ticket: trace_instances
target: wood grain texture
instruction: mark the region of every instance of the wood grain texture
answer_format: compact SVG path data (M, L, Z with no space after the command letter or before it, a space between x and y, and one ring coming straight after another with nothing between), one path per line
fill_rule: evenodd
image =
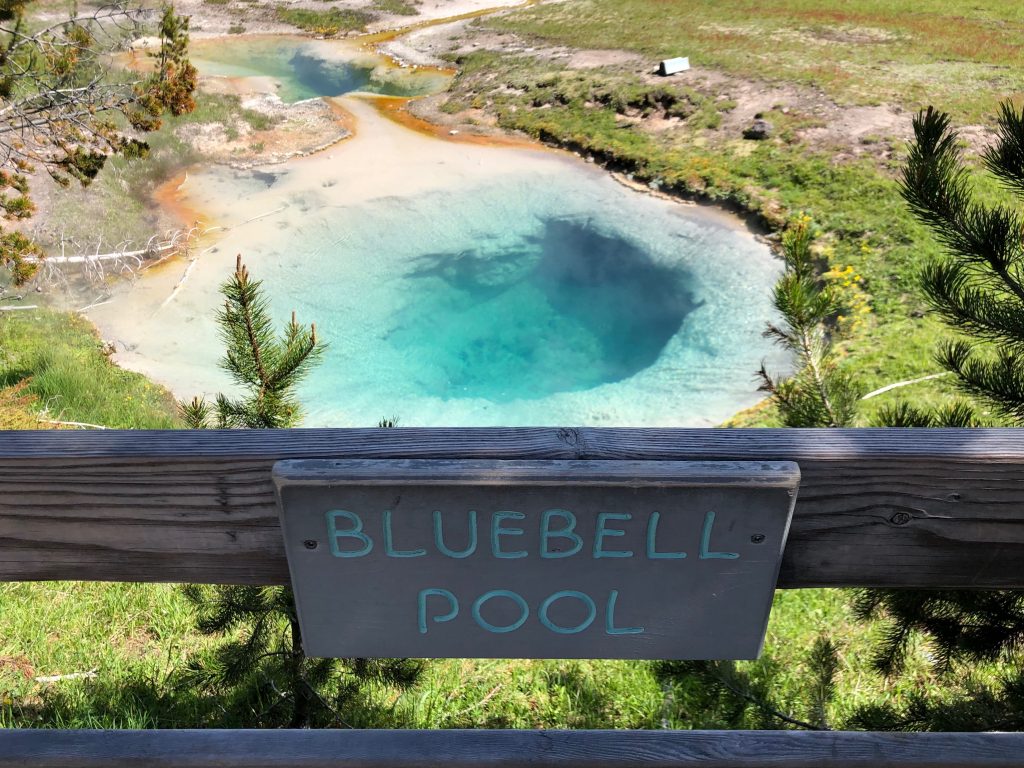
M282 460L273 469L282 505L282 526L305 653L315 657L749 659L760 655L799 482L799 468L792 462L743 462L427 459ZM601 512L618 517L607 530ZM501 532L515 533L506 545L500 544ZM338 587L359 582L360 590Z
M1024 753L1024 734L995 733L977 734L762 731L368 731L310 730L230 731L87 731L13 730L0 732L0 768L310 768L583 768L680 768L697 765L706 768L1017 768Z
M1024 431L1008 429L944 430L859 429L855 430L521 429L401 429L383 430L0 432L0 580L44 580L183 581L260 584L285 583L287 574L270 470L277 460L307 458L438 458L639 460L745 460L798 462L802 479L779 586L1024 587Z
M399 459L350 459L332 460L314 459L310 460L285 460L274 464L273 475L275 481L298 485L322 486L326 483L336 486L350 485L390 487L395 486L442 486L453 485L505 487L518 486L558 487L562 486L669 487L739 486L796 489L800 478L798 465L792 462L744 461L740 462L658 461L619 460L613 461L563 460Z

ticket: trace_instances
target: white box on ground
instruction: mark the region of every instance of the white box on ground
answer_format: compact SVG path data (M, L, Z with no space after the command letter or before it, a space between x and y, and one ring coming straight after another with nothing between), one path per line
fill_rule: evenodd
M672 75L690 69L689 57L677 57L675 58L667 59L660 62L658 72L662 76Z

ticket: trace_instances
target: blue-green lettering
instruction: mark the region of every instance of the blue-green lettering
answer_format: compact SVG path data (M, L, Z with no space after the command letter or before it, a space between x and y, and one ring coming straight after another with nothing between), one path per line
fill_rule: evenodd
M434 510L433 515L433 523L435 544L439 552L449 557L462 559L471 555L476 551L478 541L477 528L477 514L475 510L471 510L468 514L469 542L466 549L457 552L448 548L444 542L442 523L442 516L440 510Z
M516 630L525 623L529 615L529 608L526 602L521 596L514 592L506 590L491 590L483 595L474 602L472 609L473 618L481 628L493 633L506 633ZM505 597L511 599L520 607L521 615L514 623L506 626L496 626L486 621L481 615L482 606L489 600L496 597Z
M371 538L363 532L363 522L358 514L344 510L333 510L326 513L327 532L330 543L331 552L333 556L342 558L359 557L366 555L372 550L373 542ZM341 550L338 543L340 538L352 538L363 542L363 547L356 550ZM353 525L348 530L338 530L337 523L338 517L349 521Z
M561 634L575 634L581 632L590 626L596 616L596 606L594 602L587 594L573 590L562 590L551 595L542 602L539 612L539 617L542 624L551 631ZM565 598L575 598L584 603L588 608L588 615L581 623L574 627L562 627L554 624L548 616L548 610L556 601Z
M654 510L649 518L647 532L646 554L649 559L681 559L687 556L685 552L656 552L656 545L657 531L660 519L660 512Z
M522 550L507 552L502 551L500 547L499 536L518 536L524 533L523 528L501 528L501 522L506 519L521 520L526 518L524 513L512 511L495 512L492 519L491 540L492 553L494 557L504 559L514 559L527 557L527 552Z
M574 555L583 548L583 539L574 531L577 521L575 515L570 511L559 509L549 509L542 514L540 557L544 559L564 558ZM553 538L564 538L573 542L569 549L562 550L551 550L548 545L549 540ZM561 517L565 523L561 529L551 530L550 523L552 517Z
M447 599L451 608L448 614L441 616L434 616L433 621L438 623L452 620L458 615L459 611L458 601L454 594L447 590L443 589L424 589L419 592L418 599L418 617L419 633L426 634L428 630L426 613L427 605L427 598L431 596L441 597Z
M612 635L637 634L645 632L644 627L615 627L614 613L618 595L618 590L612 590L609 595L607 606L605 628L607 634Z
M633 551L603 550L604 537L625 537L625 531L617 529L610 529L605 527L606 521L615 520L627 521L633 518L631 513L599 513L597 520L597 526L593 549L593 558L628 558L633 556Z
M395 550L393 544L392 521L392 510L385 510L383 514L383 521L385 552L386 556L400 558L417 557L426 555L426 550L421 548L413 550Z
M715 511L708 511L705 516L701 538L700 559L738 559L740 554L732 552L716 552L710 551L710 540L715 518Z

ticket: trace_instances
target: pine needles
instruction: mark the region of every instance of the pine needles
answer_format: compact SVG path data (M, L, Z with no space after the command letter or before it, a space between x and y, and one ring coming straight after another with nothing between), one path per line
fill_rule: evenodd
M252 280L239 254L234 274L220 289L227 299L218 315L221 337L227 347L222 366L246 392L241 398L232 399L220 393L213 409L201 398L180 402L181 414L190 428L206 428L213 421L218 428L282 428L296 426L300 417L299 405L294 393L295 388L319 360L326 346L317 339L315 323L307 328L298 323L294 311L281 339L275 337L267 300L263 294L261 281Z
M292 591L284 587L218 586L187 585L182 592L196 609L199 632L230 637L210 653L193 659L188 670L188 683L222 700L224 712L230 719L259 727L351 727L354 713L364 725L371 708L362 695L367 683L405 688L417 680L422 663L403 659L314 659L306 657ZM233 276L221 287L226 300L217 318L226 350L222 365L245 393L235 400L220 393L213 408L201 397L179 403L183 418L191 428L206 428L211 422L220 428L281 428L294 426L301 416L294 389L319 360L326 345L317 338L315 325L300 326L294 312L280 339L275 335L269 306L260 281L252 280L239 255Z
M217 697L228 719L259 727L355 727L373 719L363 690L367 683L405 689L417 680L423 663L405 659L357 659L309 658L304 654L292 591L282 587L218 587L187 585L181 589L197 611L197 627L202 634L232 636L209 653L191 660L185 678L186 683Z
M914 136L900 182L901 192L913 214L930 228L947 252L947 256L928 265L922 276L923 291L934 310L962 336L942 343L936 356L942 366L955 374L961 390L984 401L1011 423L1024 424L1024 221L1019 205L1024 197L1024 111L1018 112L1009 101L1001 105L995 144L983 154L984 165L1004 186L1018 207L1006 204L985 205L977 201L958 137L948 115L930 107L914 117Z
M803 217L794 222L783 235L781 252L787 269L774 288L773 303L782 316L782 323L768 325L765 335L793 354L797 362L797 370L790 377L772 376L763 365L759 372L761 390L769 394L787 427L838 427L851 425L855 416L860 393L851 380L839 367L832 347L830 325L840 309L840 303L830 287L822 284L815 274L815 263L811 248L813 240L809 218Z

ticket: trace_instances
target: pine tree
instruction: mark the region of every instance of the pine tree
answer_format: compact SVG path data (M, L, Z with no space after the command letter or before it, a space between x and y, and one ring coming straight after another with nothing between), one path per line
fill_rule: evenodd
M763 364L760 370L761 390L768 393L786 427L850 427L856 416L860 393L851 378L840 369L832 344L836 318L843 308L831 286L820 278L812 246L814 239L810 217L802 216L791 223L782 236L781 253L786 269L774 288L773 303L781 317L780 322L769 324L764 334L793 355L796 370L789 376L771 375ZM816 639L805 661L810 673L799 702L780 702L777 697L770 658L745 668L733 661L666 661L655 664L655 673L665 687L678 713L696 728L711 725L732 727L830 729L826 711L834 696L838 662L837 648L824 634Z
M176 14L172 6L166 6L163 11L159 27L160 47L149 54L154 60L154 71L148 78L134 86L137 108L129 113L133 126L141 130L154 130L160 127L160 117L165 112L178 116L192 112L195 107L194 93L197 86L198 72L188 59L189 25L191 19Z
M415 682L422 664L404 659L312 659L305 656L292 590L284 587L218 586L188 585L182 591L196 609L201 634L235 636L192 661L187 672L187 682L222 698L225 714L236 723L264 727L299 727L348 726L357 715L360 725L375 724L364 697L365 685L372 682L404 688ZM295 426L301 415L293 389L320 359L325 345L317 338L315 326L300 326L293 313L281 339L276 337L261 282L252 280L239 255L233 276L221 288L226 300L218 319L226 350L222 365L244 390L243 396L233 399L219 394L214 409L201 397L180 404L185 421L193 428L217 427L276 428Z
M961 390L985 402L1012 424L1024 425L1024 220L1019 206L1024 197L1024 115L1007 102L1001 105L995 144L983 154L984 165L1004 187L1012 200L989 206L977 200L956 131L951 128L950 116L930 107L917 115L913 122L914 138L901 179L901 193L916 217L929 227L947 251L946 257L926 266L921 283L931 307L960 335L940 345L939 362L955 375Z
M781 324L770 324L764 334L793 354L797 367L792 375L784 377L770 375L763 364L760 371L761 390L769 394L787 427L850 427L855 417L860 394L849 376L839 368L832 346L832 322L842 307L834 291L815 274L815 260L812 250L813 237L809 217L800 217L783 233L781 253L785 264L785 272L774 288L773 304L782 316Z
M990 206L977 201L958 137L949 116L930 107L920 112L913 121L914 136L900 182L902 195L917 218L928 226L946 249L945 257L927 266L921 279L925 295L931 306L959 336L940 345L937 358L954 375L962 391L981 400L1011 424L1024 425L1024 220L1019 206L1024 194L1024 115L1007 102L1001 105L995 143L983 155L983 166L999 180L1016 207L1010 201ZM888 630L876 658L876 667L887 676L901 672L911 638L921 635L929 645L939 670L996 659L1014 660L1019 669L994 685L976 684L970 694L952 703L918 695L903 712L886 705L862 708L856 723L877 729L954 730L1024 729L1024 677L1019 650L1024 644L1024 591L875 591L861 592L856 607L862 618L884 619ZM970 405L955 402L932 413L903 402L880 414L887 426L979 426L979 419Z
M918 218L932 228L949 253L946 259L927 266L921 279L928 302L962 337L940 346L939 362L956 375L964 392L987 401L1008 420L1020 424L1024 419L1024 221L1018 211L1006 205L987 207L974 200L968 171L948 116L928 108L914 120L915 136L901 180L902 194ZM793 353L797 366L793 376L773 378L761 367L762 390L769 393L787 427L849 427L856 419L859 399L856 385L839 369L831 345L832 322L840 309L835 294L816 277L807 218L796 221L783 236L782 253L787 269L774 290L774 304L784 319L765 333ZM862 619L881 621L887 630L874 663L881 674L892 676L901 673L912 637L924 637L930 646L940 672L958 665L1009 658L1024 644L1024 592L866 590L858 593L854 608ZM970 730L1024 727L1024 674L1021 670L992 686L977 682L955 702L917 694L901 711L886 703L862 706L846 725L876 729ZM804 727L822 727L823 717L801 719L783 711L767 682L727 662L689 662L660 665L660 675L677 686L688 677L700 681L705 705L735 723L782 723ZM1001 110L996 144L984 154L984 164L1013 195L1024 196L1024 115L1005 103ZM977 427L981 422L972 405L958 400L929 410L905 401L880 409L874 424L896 427ZM827 656L813 653L808 666L822 691L808 691L810 711L820 711L821 692L829 690Z
M808 673L795 701L779 701L775 677L778 670L769 657L743 669L736 661L663 661L655 663L654 670L679 714L686 718L691 727L718 727L767 729L788 728L815 730L828 730L832 727L828 715L828 708L835 698L835 685L839 667L838 649L825 635L818 637L804 658Z
M183 681L220 698L223 713L231 723L257 727L347 727L380 725L386 715L376 712L365 696L368 683L405 688L415 683L422 669L422 662L405 659L360 659L308 658L304 653L292 590L280 587L222 586L185 585L182 592L197 609L197 628L206 635L236 635L209 652L192 659Z
M253 281L239 254L233 276L220 287L226 301L218 316L221 337L227 348L221 365L244 391L243 397L232 399L220 393L213 411L201 397L179 404L189 428L206 428L213 416L217 428L285 428L295 426L301 416L294 390L321 357L325 346L317 340L315 323L307 329L298 324L294 311L281 339L275 338L268 302L263 294L261 281Z
M138 34L151 11L119 2L39 27L28 20L29 0L0 0L0 216L15 221L29 218L36 209L29 190L31 173L41 169L62 186L75 182L88 186L111 155L142 156L148 149L139 134L159 128L163 113L179 115L194 109L193 94L197 84L197 72L188 59L188 18L177 15L170 5L163 10L158 32L160 43L152 73L135 77L111 72L108 55L123 44L124 34ZM18 230L0 231L0 267L6 267L15 286L31 280L43 255L41 248Z

